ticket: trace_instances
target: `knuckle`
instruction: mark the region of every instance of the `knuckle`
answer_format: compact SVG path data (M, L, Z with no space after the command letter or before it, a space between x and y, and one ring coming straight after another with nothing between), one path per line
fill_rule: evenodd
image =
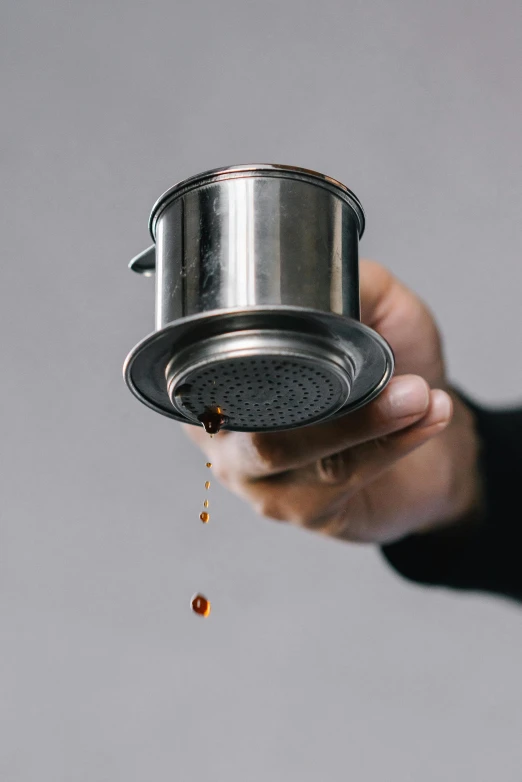
M390 439L389 435L383 435L371 441L373 445L372 451L374 456L381 457L385 456L389 451L389 443Z
M326 522L324 515L320 513L314 508L308 508L304 506L298 508L293 512L291 521L295 524L299 526L315 530L322 528Z
M274 520L283 522L288 520L288 514L283 509L281 505L271 497L266 496L258 499L254 504L255 510L262 516Z
M212 463L212 470L210 471L217 480L221 483L226 486L230 486L232 483L232 477L230 467L225 460L221 459Z
M320 459L316 463L316 471L318 479L321 483L333 485L346 482L353 468L350 449L341 452L326 456Z
M258 432L249 434L249 446L256 460L264 471L269 472L280 470L285 468L288 463L288 450L281 437L273 433L263 433Z

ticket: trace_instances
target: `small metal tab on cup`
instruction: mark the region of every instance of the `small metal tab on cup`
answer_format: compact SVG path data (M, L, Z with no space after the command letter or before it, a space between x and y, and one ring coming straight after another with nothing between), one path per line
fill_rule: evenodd
M129 267L131 270L144 276L151 276L155 273L156 267L156 251L155 244L133 258L129 263Z

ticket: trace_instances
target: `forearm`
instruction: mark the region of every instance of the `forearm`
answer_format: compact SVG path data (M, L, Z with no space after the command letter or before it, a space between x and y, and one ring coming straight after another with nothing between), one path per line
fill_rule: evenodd
M395 543L381 547L385 558L404 577L420 583L501 594L522 601L522 566L520 559L522 548L522 528L519 497L522 486L522 409L510 410L488 410L479 406L462 393L457 392L473 414L479 443L478 465L482 486L481 508L473 508L458 522L433 532L409 536Z

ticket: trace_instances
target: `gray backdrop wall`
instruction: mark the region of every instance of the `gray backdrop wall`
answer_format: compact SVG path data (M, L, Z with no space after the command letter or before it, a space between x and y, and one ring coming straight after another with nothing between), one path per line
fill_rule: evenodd
M13 0L3 3L0 47L2 188L0 559L0 778L6 782L135 782L169 780L248 782L376 781L520 782L522 757L522 611L501 599L414 587L400 580L371 548L349 546L261 519L222 489L213 488L213 519L207 528L198 522L205 468L201 456L174 424L139 405L122 384L121 365L128 350L153 327L153 284L126 271L127 259L148 245L147 216L156 197L174 182L208 168L234 163L279 162L314 168L344 181L361 198L369 218L361 253L385 263L425 298L441 322L452 379L484 403L516 402L522 395L520 268L522 7L519 0L460 2L298 0L166 2ZM211 596L215 610L207 622L191 614L187 602L197 588Z

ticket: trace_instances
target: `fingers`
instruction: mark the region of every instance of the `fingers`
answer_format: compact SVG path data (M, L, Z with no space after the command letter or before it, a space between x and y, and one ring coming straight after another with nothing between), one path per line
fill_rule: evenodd
M338 419L319 424L281 432L263 433L230 433L210 439L202 429L193 428L189 434L203 449L211 461L223 467L229 474L234 473L237 480L243 481L262 478L296 469L354 447L368 440L379 439L408 426L421 418L427 411L430 398L429 386L421 377L412 375L393 378L379 397L363 408Z
M395 509L400 520L401 510L390 506L399 504L403 496L392 484L388 495L372 496L371 487L373 482L396 465L401 460L444 430L452 417L452 399L442 390L433 390L430 395L429 408L421 420L403 430L363 443L292 472L245 483L240 487L240 492L262 515L355 540L370 540L375 533L371 528L370 498L374 505L381 505L376 520L383 518L390 522ZM415 507L415 477L411 470L403 478L410 482L408 497L403 500L409 504L408 512ZM419 494L425 492L431 478L429 474L418 474Z
M382 335L392 346L395 354L397 374L408 374L412 373L423 376L433 388L443 384L444 370L440 337L434 318L425 303L411 290L376 261L362 260L360 266L361 321Z
M375 478L393 464L426 442L445 428L451 419L453 406L450 396L442 390L431 391L429 409L422 420L404 430L366 442L357 447L320 460L311 468L319 483L336 485L349 483L352 489L356 490ZM305 469L302 478L306 479Z
M397 282L389 270L374 261L361 259L359 266L359 279L361 310L361 321L372 328L378 329L380 324L394 304L393 300L396 295L395 287Z

